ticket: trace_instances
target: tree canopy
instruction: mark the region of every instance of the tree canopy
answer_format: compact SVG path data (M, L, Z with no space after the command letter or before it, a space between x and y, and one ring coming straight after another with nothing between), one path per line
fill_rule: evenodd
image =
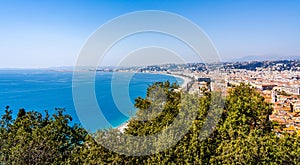
M269 120L268 116L272 112L272 108L256 90L247 84L241 84L233 88L225 98L225 106L220 109L221 115L216 126L212 127L208 137L203 139L199 138L202 133L202 128L207 120L215 117L213 113L209 113L215 93L205 91L203 96L178 92L178 84L162 83L155 83L149 87L145 98L138 97L135 101L135 105L138 110L135 117L130 120L124 134L116 129L101 130L89 135L86 130L79 125L71 124L72 117L63 113L65 109L56 109L56 113L49 115L46 110L44 117L41 113L33 111L26 112L23 108L19 110L17 117L13 119L11 109L7 106L0 122L0 163L7 164L300 164L300 138L295 134L284 133L279 137L273 130L273 124ZM165 143L174 139L178 130L171 132L172 136L162 137L153 145L137 143L135 140L121 139L122 134L137 136L144 136L153 135L170 127L178 116L185 120L187 112L195 115L193 120L189 122L190 126L187 132L171 147L165 148ZM115 152L101 145L97 140L105 140L106 146L115 147L120 144L138 145L141 149L149 149L150 146L160 152L143 156L129 156ZM124 152L133 148L123 147Z

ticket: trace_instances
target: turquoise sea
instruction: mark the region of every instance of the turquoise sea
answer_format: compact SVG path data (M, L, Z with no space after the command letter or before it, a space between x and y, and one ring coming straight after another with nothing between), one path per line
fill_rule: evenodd
M3 114L6 106L9 105L13 111L15 117L20 107L21 108L25 108L26 111L34 110L42 113L46 110L53 114L55 108L65 108L67 114L70 114L73 118L72 123L77 123L81 124L75 109L72 94L72 72L67 72L43 70L0 70L0 101L1 115ZM127 121L131 116L126 116L119 112L112 95L111 89L112 77L113 74L108 72L96 72L95 81L95 91L99 107L100 107L107 120L108 120L112 127L116 127ZM168 80L171 82L183 83L183 80L169 75L137 73L132 76L129 84L129 97L133 108L128 110L131 115L134 115L135 111L133 106L135 98L139 96L145 97L147 87L153 83L159 81L164 81ZM113 81L114 85L122 88L128 86L126 82L130 73L118 73L118 79ZM121 100L124 98L119 98L117 100ZM90 116L94 114L86 114Z

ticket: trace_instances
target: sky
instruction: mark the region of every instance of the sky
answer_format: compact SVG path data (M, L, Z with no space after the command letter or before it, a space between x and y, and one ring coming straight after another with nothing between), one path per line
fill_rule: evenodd
M188 19L198 25L207 35L214 44L219 53L221 60L226 61L247 56L300 56L300 0L294 0L196 0L99 0L95 1L77 0L0 0L0 68L37 68L67 66L73 66L76 62L78 56L83 45L93 33L103 24L121 15L136 11L149 10L160 10L175 13Z

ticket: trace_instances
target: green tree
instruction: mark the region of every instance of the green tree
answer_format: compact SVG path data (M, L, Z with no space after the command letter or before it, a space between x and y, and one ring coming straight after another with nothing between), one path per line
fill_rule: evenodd
M219 107L217 103L222 99L220 93L214 93L204 90L202 97L177 91L178 84L163 83L155 83L148 88L146 98L136 98L137 115L129 121L128 127L124 134L130 134L136 136L145 136L157 133L169 127L177 116L182 120L175 129L160 137L155 144L139 143L133 140L119 138L123 134L116 129L100 130L93 134L88 134L84 129L77 125L71 125L71 116L64 114L64 109L56 109L56 113L51 116L45 111L45 117L40 113L33 111L27 112L23 109L20 109L16 119L12 119L12 112L7 106L0 122L0 162L4 164L300 164L300 138L295 134L283 133L279 135L272 131L273 125L268 118L272 108L255 89L248 85L242 84L233 88L225 99L225 107ZM99 140L105 141L106 145L113 147L122 144L134 145L146 150L151 147L160 151L152 155L142 156L127 156L114 152L100 145ZM166 143L178 136L179 128L187 123L190 127L187 133L183 135L177 143L170 148L165 148ZM194 120L188 119L186 115L192 112L196 116ZM122 147L123 151L127 151L132 148ZM222 113L220 120L218 114Z
M77 147L81 146L84 141L85 136L87 135L86 131L77 125L70 126L70 121L73 119L68 115L63 115L64 109L56 109L56 113L49 118L48 117L44 118L41 113L33 111L27 112L23 109L20 109L16 120L12 120L12 118L7 116L7 115L12 113L6 113L2 118L4 123L10 123L9 125L5 124L5 131L2 127L1 136L1 149L0 153L1 157L1 162L9 164L64 164L73 162L72 158Z

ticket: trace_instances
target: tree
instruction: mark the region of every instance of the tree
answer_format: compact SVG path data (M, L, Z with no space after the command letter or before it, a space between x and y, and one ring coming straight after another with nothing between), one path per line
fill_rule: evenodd
M300 147L300 143L296 143L297 139L294 135L283 135L280 139L273 131L272 133L273 126L268 117L272 111L272 107L264 101L263 97L250 86L245 84L241 84L229 92L226 101L226 107L222 119L217 128L215 133L216 137L215 146L215 154L210 158L210 163L215 164L268 164L272 163L277 164L295 164L299 160L299 156L294 156L300 152L296 147ZM293 151L295 152L289 152L289 150ZM289 139L288 142L285 138Z
M47 111L45 117L40 113L33 111L27 112L21 108L15 121L12 117L12 111L7 107L1 119L0 136L0 162L4 164L299 164L300 158L300 137L295 134L284 133L279 136L272 131L274 125L267 119L272 109L264 100L255 89L248 85L242 84L233 88L225 99L225 107L218 107L214 103L219 101L220 94L204 90L202 96L187 94L176 91L179 85L167 83L155 83L148 88L146 98L136 98L137 116L131 119L124 134L129 134L136 136L147 136L161 131L169 127L177 116L181 119L178 125L178 129L173 130L158 139L155 144L138 143L134 140L118 138L124 135L116 129L100 130L93 134L89 134L80 126L70 124L72 117L64 114L64 109L56 109L56 113L50 116ZM114 147L124 144L134 145L144 149L151 147L161 152L145 156L128 156L111 151L100 144L98 140L105 140L107 146ZM177 143L169 148L165 148L165 144L177 136L180 127L187 122L190 127ZM191 113L195 116L193 120L187 118L187 114ZM219 113L223 114L215 126ZM121 147L126 152L132 148ZM206 130L202 128L209 122ZM201 140L202 135L207 135ZM137 119L149 119L141 121ZM210 111L212 107L215 111Z
M7 129L1 131L1 149L0 153L1 157L1 162L11 164L63 164L70 163L74 160L72 158L77 147L81 146L87 134L87 132L76 124L72 126L70 125L71 117L63 114L64 109L56 109L56 113L49 119L42 116L42 114L34 111L27 112L23 109L20 109L16 120L6 116L11 113L7 113L1 118L7 123L12 123L5 127Z

